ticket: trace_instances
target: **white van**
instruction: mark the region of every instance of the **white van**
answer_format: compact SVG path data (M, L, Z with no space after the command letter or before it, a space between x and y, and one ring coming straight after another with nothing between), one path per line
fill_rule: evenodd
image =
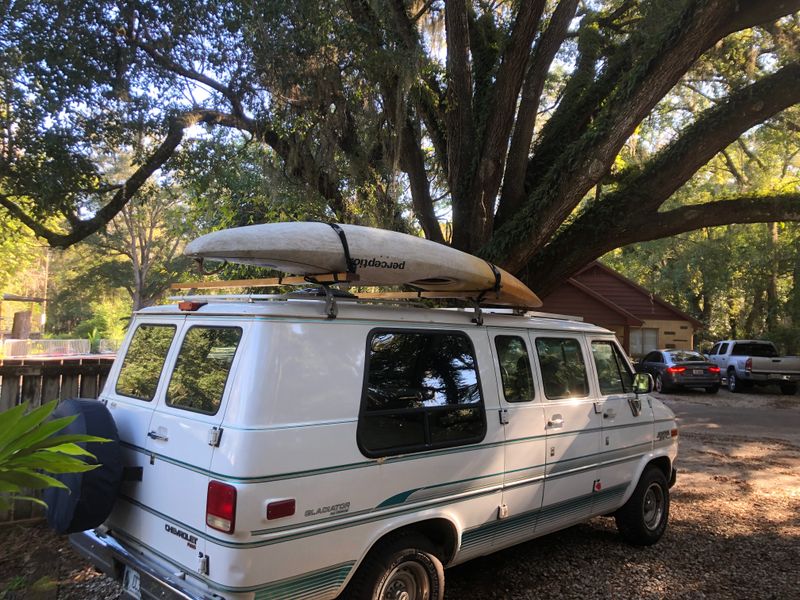
M648 375L636 375L611 332L579 321L497 312L436 309L347 299L287 296L191 297L179 304L148 308L136 314L101 397L116 422L127 473L112 512L99 529L72 535L73 544L100 569L123 582L127 595L134 598L325 599L337 598L414 600L443 598L445 568L598 516L614 514L623 538L639 546L655 543L666 530L678 434L673 413L648 393L653 384Z

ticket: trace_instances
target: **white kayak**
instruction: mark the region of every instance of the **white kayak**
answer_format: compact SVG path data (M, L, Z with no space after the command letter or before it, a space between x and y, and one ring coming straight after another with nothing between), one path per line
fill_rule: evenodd
M184 251L186 255L195 258L223 260L234 263L267 267L290 274L306 276L333 273L355 272L358 276L358 285L403 285L426 291L463 293L473 292L489 303L532 308L542 306L541 300L526 285L509 273L475 256L425 239L402 233L367 227L343 224L334 226L316 222L285 222L254 225L212 232L190 242Z

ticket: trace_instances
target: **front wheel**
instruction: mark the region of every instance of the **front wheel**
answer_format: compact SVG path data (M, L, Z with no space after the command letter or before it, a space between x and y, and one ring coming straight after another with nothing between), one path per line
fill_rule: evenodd
M650 466L645 470L629 500L615 514L615 519L619 531L625 541L638 546L646 546L654 544L660 539L666 530L668 519L670 502L668 481L663 472L655 466Z
M420 534L409 532L390 537L377 544L366 558L340 598L348 600L442 600L444 595L444 569L435 549L429 540Z

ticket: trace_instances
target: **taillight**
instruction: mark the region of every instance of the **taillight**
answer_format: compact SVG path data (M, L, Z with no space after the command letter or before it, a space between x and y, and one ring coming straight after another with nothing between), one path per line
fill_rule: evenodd
M677 373L681 373L685 371L686 371L686 367L678 366L680 367L667 367L666 371L673 374Z
M752 360L751 358L747 358L747 359L745 362L745 369L747 372L751 372L752 370Z
M206 521L207 525L217 530L227 533L233 533L235 524L237 493L236 488L228 484L216 481L210 481L208 485L206 512Z
M709 373L719 373L720 371L720 367L716 366L710 366L706 368Z

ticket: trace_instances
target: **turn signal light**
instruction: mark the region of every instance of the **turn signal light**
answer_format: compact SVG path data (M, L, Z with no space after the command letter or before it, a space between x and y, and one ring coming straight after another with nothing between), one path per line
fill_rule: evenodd
M220 531L227 533L231 533L234 531L235 523L237 496L237 489L231 485L216 481L210 481L208 485L207 497L206 522L208 526Z
M295 514L295 510L296 504L295 499L288 499L271 502L267 505L267 519L270 520L290 516Z
M710 366L706 369L711 373L719 373L720 371L720 367L716 366Z
M681 373L685 371L686 371L686 367L669 367L665 370L670 373Z

